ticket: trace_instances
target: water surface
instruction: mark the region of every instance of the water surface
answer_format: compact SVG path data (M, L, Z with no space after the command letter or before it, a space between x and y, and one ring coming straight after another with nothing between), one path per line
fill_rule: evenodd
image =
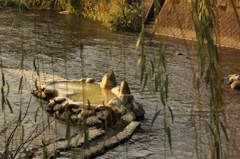
M87 105L88 101L92 104L99 104L97 105L103 104L105 105L106 104L111 100L117 97L112 93L110 89L105 89L100 87L100 84L96 83L77 82L57 82L59 83L55 83L49 86L49 88L53 88L58 90L62 93L64 94L70 99L76 102L83 102Z
M206 123L209 122L209 93L206 89L204 80L201 81L200 95L200 102L192 83L193 73L195 73L198 66L196 56L197 51L196 42L178 40L164 37L164 51L166 56L167 66L167 71L170 80L168 104L172 109L174 116L174 122L171 121L171 117L169 112L160 102L159 93L155 97L146 89L141 91L139 70L135 67L142 52L146 53L147 60L146 64L150 66L150 59L159 59L159 37L148 35L145 38L144 48L141 49L142 44L136 51L136 44L139 36L137 33L119 32L111 32L100 23L71 15L61 15L49 12L38 12L36 13L27 13L23 14L20 21L17 20L11 28L15 16L14 13L0 13L0 39L2 63L3 67L10 68L19 69L21 65L22 57L24 57L24 63L22 68L28 70L34 70L33 61L35 60L39 71L49 73L45 78L52 78L52 74L60 76L69 79L77 79L90 77L100 81L104 74L112 68L115 72L118 84L123 80L127 81L135 100L143 105L146 112L144 120L141 123L141 128L134 134L130 140L103 155L98 157L98 159L112 158L121 159L134 159L138 158L157 159L162 158L173 159L190 159L197 158L196 153L196 139L198 139L198 149L202 158L209 157L211 149L210 144L210 131ZM228 133L231 139L234 139L234 146L228 145L222 134L222 142L224 151L233 159L239 157L240 137L240 122L239 118L240 114L240 91L231 89L227 83L222 82L222 87L226 97L223 106L221 110L222 116L221 120L228 129ZM240 74L239 60L240 58L240 51L235 49L225 48L220 48L220 53L223 69L222 76L226 76L235 73ZM170 127L172 135L172 151L170 150L167 138L164 129L164 113ZM162 110L158 117L152 127L151 125L152 120L158 110ZM182 52L183 56L177 56L175 52ZM155 83L150 81L149 84Z

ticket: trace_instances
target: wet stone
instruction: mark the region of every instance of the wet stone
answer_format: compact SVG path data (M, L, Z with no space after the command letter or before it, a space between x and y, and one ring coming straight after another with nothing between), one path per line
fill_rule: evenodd
M136 118L135 114L132 112L127 112L123 117L122 115L122 120L127 123L129 123L135 120Z
M42 84L38 86L38 90L40 91L44 91L47 87L46 85Z
M82 78L78 81L85 82L86 80L86 78Z
M103 111L109 109L109 107L108 106L100 105L96 107L95 110L95 111L99 112L97 111Z
M56 104L54 100L50 100L50 101L47 106L49 108L53 108L55 105Z
M115 75L113 71L109 72L111 73L106 73L103 77L101 82L100 85L101 88L111 88L116 87L117 83L116 84L116 79Z
M122 94L131 94L130 89L127 82L126 81L122 81L119 89L119 93Z
M240 81L235 81L231 84L231 88L238 89L240 89Z
M81 116L86 117L88 117L94 115L95 111L93 110L85 110L87 109L83 110L82 109Z
M44 92L49 99L50 99L60 96L60 95L59 91L58 91L54 89L50 89L46 88L44 91Z
M101 127L102 123L96 116L91 116L87 118L86 119L86 125L92 127L92 126Z
M68 99L66 97L58 96L60 97L55 97L54 100L56 103L60 103Z
M83 107L83 102L69 102L69 108L74 108Z
M117 98L110 100L108 103L109 105L114 106L120 106L121 104L121 100L118 98Z
M133 100L132 103L133 105L132 110L136 117L136 118L140 118L144 117L145 111L143 108L143 106L137 102Z
M92 78L87 78L85 82L90 83L96 81Z
M62 107L61 104L57 104L55 105L53 110L56 111L62 111Z
M78 108L70 108L70 111L75 114L79 114L82 110Z
M240 76L237 74L232 74L234 75L229 75L227 78L229 84L233 83L235 81L239 81L240 80Z
M99 119L104 120L106 120L108 115L109 115L110 112L108 110L104 110L104 111L97 112L96 115Z

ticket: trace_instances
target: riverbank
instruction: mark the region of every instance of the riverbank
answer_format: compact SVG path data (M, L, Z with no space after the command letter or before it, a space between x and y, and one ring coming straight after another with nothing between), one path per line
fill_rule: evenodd
M141 30L142 18L142 10L140 6L140 1L124 0L125 1L119 0L108 1L104 0L99 0L93 1L89 0L79 1L75 0L69 1L62 1L64 0L56 1L51 0L49 1L39 1L41 2L30 0L26 0L26 4L23 0L22 2L11 0L13 1L5 1L7 2L0 1L0 10L24 10L28 11L35 10L53 11L61 13L68 13L73 14L94 20L101 21L103 25L107 27L111 30L122 31L132 31L137 32Z

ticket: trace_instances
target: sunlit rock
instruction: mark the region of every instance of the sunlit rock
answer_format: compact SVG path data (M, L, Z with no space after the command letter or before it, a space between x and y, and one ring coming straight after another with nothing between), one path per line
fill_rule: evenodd
M62 96L57 96L59 97L55 97L54 100L56 103L60 103L67 100L67 98Z
M48 99L52 99L56 97L60 96L60 95L59 91L54 89L50 89L46 88L44 91L44 92L46 95Z
M76 108L83 107L83 102L69 102L69 108Z
M91 83L95 81L93 78L87 78L85 82L87 83Z
M65 14L66 15L71 13L68 11L61 11L58 13L63 14Z
M116 87L117 84L115 75L113 71L111 73L107 73L104 75L100 84L101 88L111 88Z
M86 80L86 78L82 78L78 81L85 82Z
M180 52L177 52L176 55L184 55Z
M127 82L126 81L122 81L119 88L119 93L120 95L125 94L131 94L130 89Z
M229 84L234 83L232 82L236 81L240 80L240 78L238 74L232 74L234 75L229 75L227 78Z
M240 81L235 81L231 84L231 88L238 89L240 89Z
M38 87L39 92L40 91L44 91L47 87L48 86L44 84L40 84Z

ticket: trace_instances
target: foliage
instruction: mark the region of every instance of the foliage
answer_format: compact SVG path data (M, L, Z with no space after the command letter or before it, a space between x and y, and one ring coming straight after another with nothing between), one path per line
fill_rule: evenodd
M118 0L112 1L109 2L104 0L102 1L96 1L98 0L92 1L87 0L83 3L82 7L83 9L82 11L78 11L78 14L91 19L103 21L103 24L108 27L112 30L136 31L139 31L141 28L142 19L141 16L141 9L138 4L139 3L132 3L130 4L126 2L124 3Z
M102 0L48 0L50 1L42 0L26 0L26 3L33 7L36 7L40 9L47 9L47 10L51 9L56 10L66 10L70 12L90 19L102 21L104 25L112 30L137 31L141 30L141 24L142 20L141 16L142 12L140 7L138 3L130 1L112 0L114 1Z

